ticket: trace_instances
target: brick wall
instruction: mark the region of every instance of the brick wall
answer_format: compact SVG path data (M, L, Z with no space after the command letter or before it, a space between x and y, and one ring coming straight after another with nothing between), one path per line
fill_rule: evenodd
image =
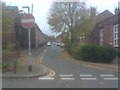
M113 43L113 27L116 23L117 25L118 16L116 15L108 19L104 22L103 23L105 32L104 35L105 33L104 37L105 35L104 42L105 40L104 44L106 45L109 45L109 43Z
M93 30L92 34L94 38L94 42L96 42L96 44L99 44L100 41L99 36L99 31L101 28L104 29L103 43L103 45L110 45L110 43L113 43L113 26L117 21L118 20L118 16L116 15L113 16L100 22L96 24L96 26L95 30ZM100 26L100 27L99 28L99 26Z

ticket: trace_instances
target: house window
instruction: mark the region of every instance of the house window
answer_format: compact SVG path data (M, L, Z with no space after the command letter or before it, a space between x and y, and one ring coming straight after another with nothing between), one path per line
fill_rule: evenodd
M100 36L100 46L104 45L103 44L103 42L104 32L103 34L104 29L101 29L99 34Z
M114 25L113 28L113 47L118 47L118 24L116 25Z

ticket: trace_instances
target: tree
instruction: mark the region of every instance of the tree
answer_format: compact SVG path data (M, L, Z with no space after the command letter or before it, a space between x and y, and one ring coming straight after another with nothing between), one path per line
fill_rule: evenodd
M48 23L50 26L52 31L56 32L60 32L67 31L71 32L71 40L74 33L74 28L81 23L86 20L89 16L90 11L88 7L87 9L85 2L54 2L52 5L51 9L50 10L50 15L48 17Z
M13 38L15 37L13 35L14 31L13 31L15 20L14 16L7 6L6 7L5 3L2 3L2 41L3 47L4 47L9 44L14 44L15 40ZM9 38L8 39L8 37L9 37Z
M10 11L5 4L6 3L2 3L2 26L3 32L2 30L3 33L7 31L7 32L11 30L8 30L10 27L14 25L15 20L13 14L12 16L12 12L10 12Z
M11 61L14 55L15 45L15 40L13 40L13 37L15 36L12 36L14 32L13 29L15 21L15 19L12 13L9 9L5 4L6 3L1 3L2 11L2 66L3 72L10 69L10 65L9 61Z

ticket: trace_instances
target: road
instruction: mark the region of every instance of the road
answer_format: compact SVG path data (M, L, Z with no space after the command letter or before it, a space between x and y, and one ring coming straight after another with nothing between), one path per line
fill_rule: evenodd
M63 49L58 46L54 45L50 46L46 46L43 51L44 52L42 56L42 64L51 69L55 72L55 75L50 77L43 77L35 78L27 79L29 78L23 79L4 79L3 82L3 88L118 88L118 73L113 71L102 70L88 67L73 63L66 59L69 59L65 57L64 57L63 53Z

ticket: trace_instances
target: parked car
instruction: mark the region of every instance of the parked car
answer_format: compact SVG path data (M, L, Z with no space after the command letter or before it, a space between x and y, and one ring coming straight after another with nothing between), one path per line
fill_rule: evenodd
M47 42L47 46L51 46L51 42Z
M57 43L57 46L60 46L60 43Z

